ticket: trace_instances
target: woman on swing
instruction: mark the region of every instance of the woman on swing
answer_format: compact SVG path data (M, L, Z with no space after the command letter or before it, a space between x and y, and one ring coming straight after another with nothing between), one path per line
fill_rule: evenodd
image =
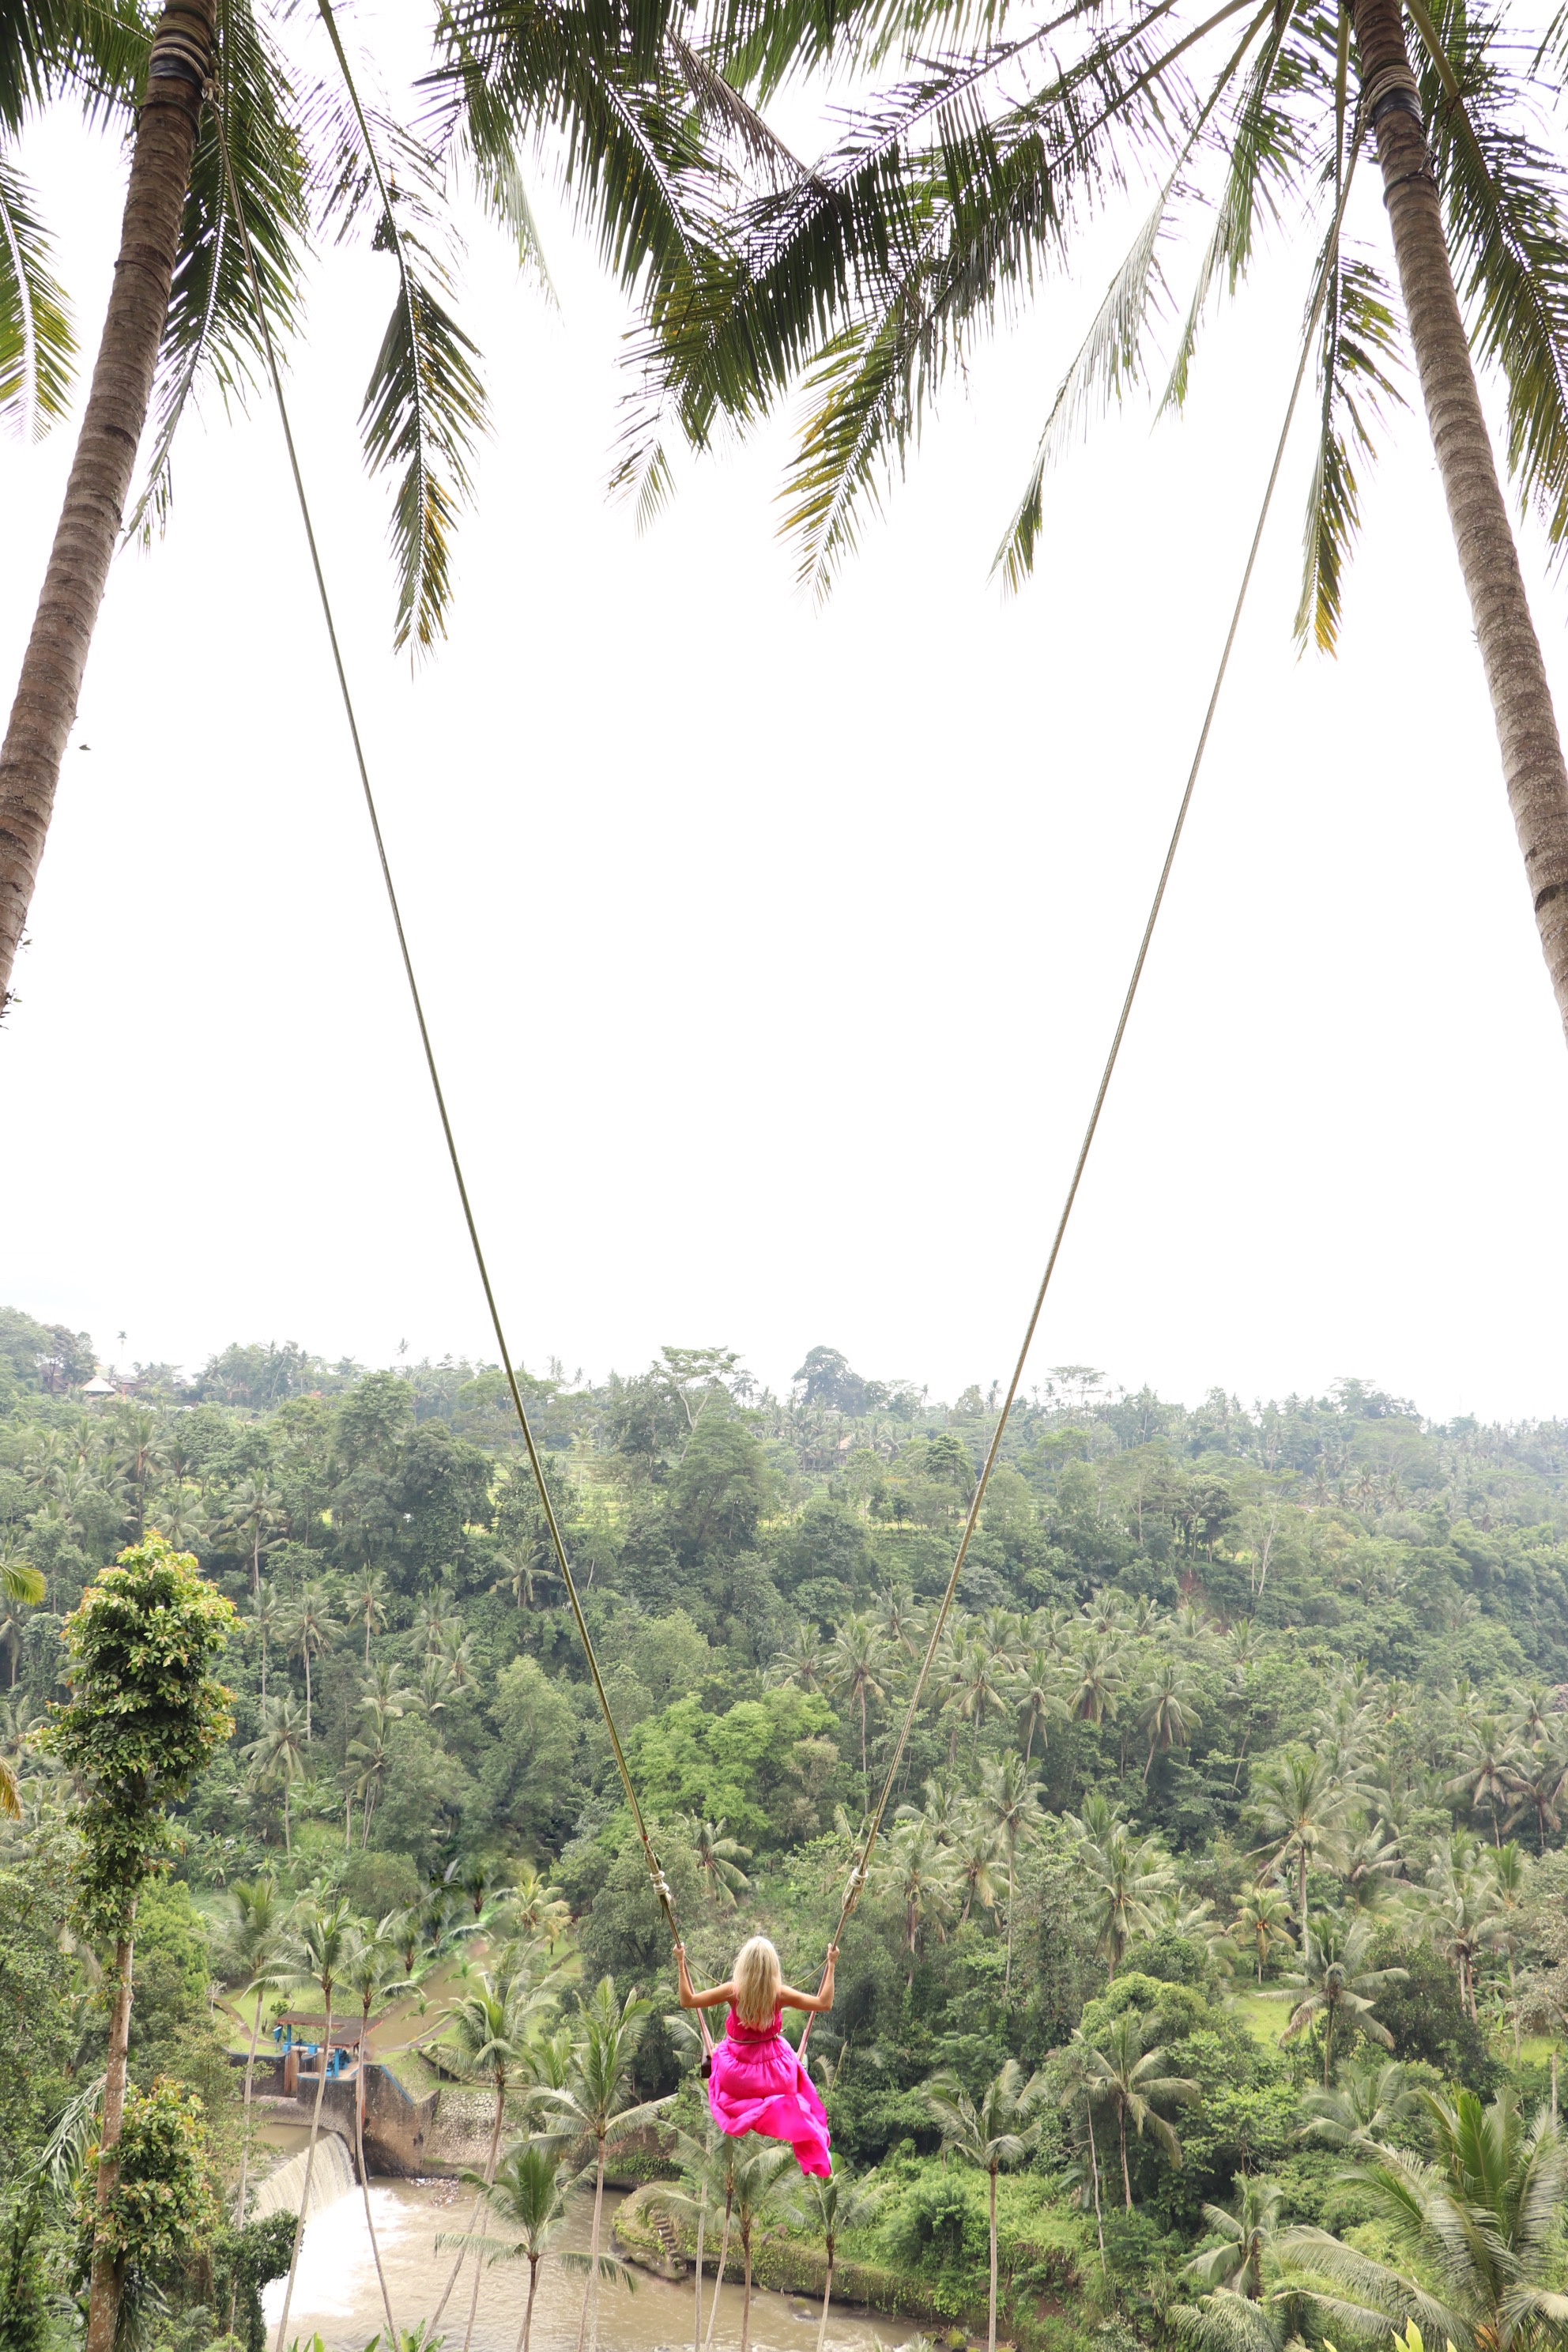
M825 2109L800 2057L781 2033L784 2006L818 2014L832 2010L837 1945L829 1947L820 1991L810 1995L784 1984L777 1949L765 1936L749 1938L738 1953L731 1978L709 1990L697 1991L690 1983L683 1944L676 1943L680 2005L688 2010L730 2005L726 2031L713 2050L708 2087L710 2110L721 2131L732 2137L753 2131L791 2144L805 2174L825 2177L830 2174L829 2137Z

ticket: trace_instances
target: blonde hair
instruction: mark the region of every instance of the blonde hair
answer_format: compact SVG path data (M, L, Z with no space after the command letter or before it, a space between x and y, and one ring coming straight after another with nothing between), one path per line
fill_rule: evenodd
M733 1973L736 2011L742 2024L756 2030L772 2024L778 2008L782 1981L781 1963L774 1945L764 1936L750 1937L737 1955Z

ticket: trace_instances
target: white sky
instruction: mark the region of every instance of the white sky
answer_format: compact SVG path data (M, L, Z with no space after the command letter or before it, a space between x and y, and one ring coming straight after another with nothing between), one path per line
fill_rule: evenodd
M1113 421L1055 483L1040 578L1011 606L985 581L1047 402L1135 215L1110 223L1084 271L980 357L825 611L799 595L774 507L786 430L687 472L676 506L646 539L605 495L626 308L541 191L558 318L476 228L462 313L485 352L496 421L459 544L452 642L416 678L392 656L385 491L363 480L353 420L391 298L391 262L357 252L322 261L293 376L296 419L409 927L516 1354L631 1369L664 1342L730 1344L777 1384L817 1341L942 1393L1005 1373L1031 1295L1190 753L1289 384L1309 246L1282 239L1206 345L1185 422ZM1083 1360L1187 1399L1218 1382L1247 1398L1373 1375L1441 1415L1563 1413L1568 1066L1531 922L1471 631L1422 420L1401 418L1370 488L1339 662L1297 661L1290 640L1307 449L1289 464L1181 862L1034 1364ZM118 562L97 638L10 1020L0 1038L0 1298L92 1330L105 1355L195 1362L232 1338L287 1339L372 1360L489 1345L402 989L272 414L228 424L216 403L178 445L175 521L156 552ZM26 145L90 352L119 226L120 158L55 120ZM70 454L65 432L35 450L1 443L0 685L9 698ZM1525 556L1559 694L1568 598Z

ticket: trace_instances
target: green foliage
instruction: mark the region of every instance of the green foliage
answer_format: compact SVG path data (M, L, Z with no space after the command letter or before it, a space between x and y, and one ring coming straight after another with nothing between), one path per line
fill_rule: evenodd
M36 2191L16 2194L0 2210L0 2352L44 2352L49 2333L44 2257L42 2202Z
M96 2226L101 2227L103 2242L121 2271L136 2271L154 2277L195 2258L219 2227L219 2210L209 2179L209 2153L201 2101L179 2084L159 2077L145 2093L133 2087L127 2093L120 2137L113 2154L118 2173L100 2225L96 2215L98 2150L90 2150L79 2178L78 2214L83 2242L83 2268Z
M216 2309L226 2312L232 2301L235 2307L234 2331L246 2352L263 2352L267 2338L261 2295L266 2285L288 2273L296 2218L284 2210L252 2221L240 2229L227 2228L219 2231L213 2246L214 2294Z
M83 1852L77 1882L82 1915L91 1932L107 1937L123 1936L142 1885L164 1858L164 1809L181 1796L234 1727L226 1690L210 1671L236 1617L233 1605L201 1580L195 1559L154 1537L122 1552L116 1566L103 1570L65 1626L71 1696L58 1711L48 1737L54 1751L89 1787L81 1816Z

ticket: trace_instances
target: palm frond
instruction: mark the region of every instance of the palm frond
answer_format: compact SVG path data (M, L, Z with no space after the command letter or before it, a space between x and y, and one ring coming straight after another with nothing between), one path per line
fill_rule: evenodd
M470 492L469 457L487 420L487 395L474 365L478 350L445 306L448 271L425 232L433 208L426 198L438 166L430 150L412 134L373 117L362 100L330 0L317 0L342 82L341 99L319 100L338 123L335 159L323 209L344 235L368 208L374 211L374 246L393 255L399 274L396 299L368 383L359 419L370 472L396 472L391 534L399 584L394 646L428 652L444 634L451 593L450 534L459 505Z
M1540 515L1554 549L1568 550L1568 238L1563 232L1568 175L1561 160L1526 133L1531 77L1513 67L1506 11L1474 7L1468 0L1420 1L1410 10L1422 41L1417 75L1472 342L1482 359L1497 364L1506 387L1507 464L1523 501Z
M5 154L0 152L0 415L14 421L25 439L37 440L67 411L76 346L63 293L50 273L48 242L34 206L30 189Z
M259 371L264 348L241 242L229 217L229 196L216 126L210 112L204 116L188 185L153 402L155 438L144 485L123 537L146 539L167 523L172 490L171 457L175 436L191 397L205 386L216 387L226 405L244 401ZM220 0L217 16L217 81L231 166L273 340L282 342L299 324L305 216L305 164L292 114L292 92L279 56L247 0Z

